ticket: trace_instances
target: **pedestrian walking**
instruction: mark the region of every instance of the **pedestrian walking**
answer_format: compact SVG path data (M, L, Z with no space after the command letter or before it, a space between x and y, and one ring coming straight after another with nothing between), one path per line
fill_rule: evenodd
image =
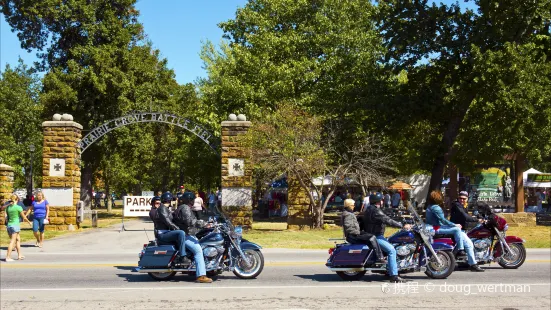
M49 223L49 203L45 198L42 192L38 192L36 196L36 200L32 204L25 214L27 217L33 211L33 232L36 240L35 246L42 248L44 239L44 225Z
M193 209L194 214L197 219L201 219L202 217L201 215L204 207L204 203L203 199L199 196L199 192L197 191L195 191L195 197L193 206L192 211Z
M7 262L13 261L11 254L15 246L15 248L18 254L18 260L22 260L26 257L21 254L20 239L20 217L25 221L30 224L30 222L26 216L25 213L20 205L18 205L19 197L14 194L10 196L11 202L6 208L7 224L7 232L9 236L10 240L5 260Z

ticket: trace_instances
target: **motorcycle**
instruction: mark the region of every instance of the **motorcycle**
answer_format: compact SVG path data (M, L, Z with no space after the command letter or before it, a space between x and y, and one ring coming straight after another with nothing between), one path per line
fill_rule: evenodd
M505 236L508 229L508 225L505 219L494 214L491 214L492 220L486 217L484 223L478 225L466 233L473 243L475 258L478 264L489 264L496 260L500 266L506 269L515 269L520 267L524 262L526 258L526 250L523 243L525 242L523 239L515 236ZM437 235L435 241L446 243L453 246L455 245L453 239L445 235ZM467 265L467 256L456 256L456 261L458 265ZM473 215L477 216L476 210Z
M414 221L414 225L411 230L400 230L388 238L389 243L393 245L397 253L397 264L399 273L404 273L424 271L427 276L434 279L441 279L446 278L454 271L455 265L455 259L452 252L453 247L447 243L433 242L432 238L434 231L430 225L426 225L411 206L408 210L412 216ZM387 271L386 266L376 262L376 252L367 245L359 244L340 243L342 244L335 244L334 248L329 249L330 256L326 264L329 270L336 272L341 279L348 281L355 281L361 279L368 270L374 273L384 273ZM344 240L342 239L329 239L332 240Z
M242 226L234 227L229 219L225 218L223 213L219 212L221 218L213 217L209 220L211 227L203 229L196 235L201 246L206 266L207 276L215 277L225 271L231 271L238 277L242 279L254 279L262 272L264 265L264 258L259 245L242 238ZM185 274L195 275L196 268L192 252L186 251L191 264L185 264L174 244L163 243L158 240L152 240L145 244L139 255L138 267L133 270L135 272L146 273L155 280L164 281L171 279L178 272Z

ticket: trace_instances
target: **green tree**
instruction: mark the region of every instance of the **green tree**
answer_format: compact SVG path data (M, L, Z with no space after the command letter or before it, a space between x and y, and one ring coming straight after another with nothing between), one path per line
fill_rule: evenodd
M388 50L383 63L396 74L406 74L396 86L397 94L390 100L395 116L391 123L394 139L399 145L408 150L405 157L413 164L417 159L418 167L432 172L430 189L440 189L443 172L448 162L453 159L467 163L477 160L494 160L510 152L521 152L534 159L541 158L541 154L549 150L549 139L544 141L538 137L535 143L529 142L534 133L542 131L542 137L549 136L549 108L548 85L549 77L550 35L551 1L516 1L512 0L494 1L467 1L475 4L476 10L461 8L458 3L450 5L430 3L426 1L406 1L391 0L379 2L380 11L379 22L385 46ZM538 76L532 76L538 70L542 70ZM525 72L523 66L529 66Z
M284 174L298 181L300 185L308 195L310 202L310 210L313 216L313 228L323 228L324 209L338 187L343 186L351 179L380 183L386 172L392 168L392 161L390 156L384 154L374 139L369 138L360 140L355 144L343 150L338 142L340 129L327 125L323 125L322 119L297 108L294 104L282 103L271 113L264 113L263 117L254 121L252 126L248 132L243 138L244 143L252 148L252 160L255 168L261 170L267 180L273 180ZM327 194L325 201L321 199L323 193Z
M383 52L374 22L375 7L369 2L358 0L328 0L322 1L300 0L251 0L244 7L237 10L235 18L219 24L226 40L218 48L209 42L203 48L202 55L209 78L199 80L201 98L213 108L216 114L222 117L230 113L242 112L251 117L260 116L260 107L273 111L279 102L289 101L318 115L330 115L347 120L342 122L352 127L351 133L357 131L357 126L362 126L362 116L370 112L363 110L366 101L377 102L378 89L384 89L385 78L380 78L380 67L377 61ZM358 98L356 91L357 85L368 85L371 91Z
M39 79L32 69L26 66L20 58L18 64L14 69L7 65L0 76L0 114L2 118L0 125L0 157L3 163L15 167L14 182L15 187L26 187L30 191L30 167L31 153L28 146L35 145L33 160L33 177L37 182L33 183L38 186L42 173L42 162L37 155L41 153L42 147L42 133L41 120L42 106L39 102L40 84Z

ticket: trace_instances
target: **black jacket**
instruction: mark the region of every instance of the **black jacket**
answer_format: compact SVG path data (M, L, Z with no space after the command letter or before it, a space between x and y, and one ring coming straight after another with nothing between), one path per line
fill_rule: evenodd
M381 209L376 207L375 205L370 205L366 210L364 214L363 225L364 223L364 228L365 232L370 233L376 236L384 235L385 229L385 224L395 227L400 228L402 227L402 224L392 219L383 213Z
M180 228L174 224L171 212L169 210L163 203L158 208L152 207L149 213L150 218L154 222L154 226L155 230L179 230Z
M204 222L201 220L197 220L189 205L181 204L174 212L174 221L177 226L187 234L195 236L201 227L202 228L204 226Z
M478 222L478 219L468 214L467 210L457 201L456 201L452 203L452 204L450 212L450 221L456 224L460 224L462 227L462 229L466 230L467 228L467 222Z

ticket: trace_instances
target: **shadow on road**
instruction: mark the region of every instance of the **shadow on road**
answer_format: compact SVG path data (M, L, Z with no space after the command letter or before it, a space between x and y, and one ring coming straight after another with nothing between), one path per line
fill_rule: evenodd
M317 282L347 282L343 280L337 275L335 274L311 274L307 275L294 275L302 279L309 280ZM367 283L374 282L378 283L381 282L388 282L389 278L384 275L378 274L371 274L367 273L360 281L365 282L369 282ZM408 280L414 280L427 279L427 276L417 276L405 274L401 275L399 275Z
M20 244L21 248L32 248L37 247L33 244ZM6 246L2 246L1 248L0 246L0 250L7 250L8 247ZM14 246L14 250L15 252L15 248Z

